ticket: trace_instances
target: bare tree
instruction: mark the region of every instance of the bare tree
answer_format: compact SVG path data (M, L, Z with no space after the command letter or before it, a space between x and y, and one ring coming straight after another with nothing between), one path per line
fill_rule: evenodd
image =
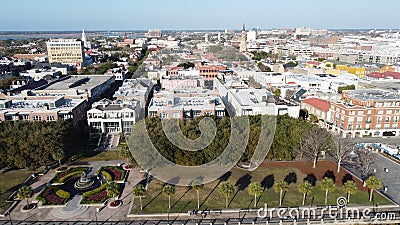
M330 134L324 129L317 126L312 126L303 136L301 142L305 152L307 156L309 156L312 160L313 158L313 168L316 168L316 165L318 157L320 153L320 152L324 150L328 144L330 136Z
M375 157L371 151L363 149L361 149L358 151L359 159L359 163L362 179L364 180L372 173L374 168L375 168L374 161L375 161Z
M332 135L331 138L332 142L331 143L331 147L329 153L336 159L337 163L337 171L339 174L340 170L341 164L344 159L349 153L353 148L353 145L350 139L348 138L343 138L339 135Z

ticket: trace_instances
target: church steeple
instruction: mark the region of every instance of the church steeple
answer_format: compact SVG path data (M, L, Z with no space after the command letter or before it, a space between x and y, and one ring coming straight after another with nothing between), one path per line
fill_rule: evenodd
M247 52L247 36L245 28L245 24L243 22L243 26L241 34L241 39L239 49L242 52Z

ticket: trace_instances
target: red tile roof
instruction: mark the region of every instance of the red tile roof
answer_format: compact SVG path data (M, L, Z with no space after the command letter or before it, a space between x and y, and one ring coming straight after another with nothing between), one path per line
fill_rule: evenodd
M317 98L308 98L302 101L303 102L310 105L322 110L326 112L329 111L331 105L328 101Z

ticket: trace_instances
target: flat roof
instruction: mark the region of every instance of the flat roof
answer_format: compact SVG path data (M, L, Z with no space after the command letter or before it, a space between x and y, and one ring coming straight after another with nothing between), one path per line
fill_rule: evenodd
M112 76L113 75L72 75L74 76L69 76L65 78L52 83L43 89L44 90L63 90L74 89L85 90L89 90L104 83L109 80Z
M362 100L400 100L400 95L399 93L381 89L363 89L359 90L355 90L345 91L346 95L350 97Z

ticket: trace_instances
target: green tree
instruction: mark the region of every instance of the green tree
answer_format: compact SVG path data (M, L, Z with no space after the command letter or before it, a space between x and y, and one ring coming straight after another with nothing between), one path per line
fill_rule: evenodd
M354 181L350 180L349 180L345 182L342 188L343 190L347 195L347 203L349 203L350 197L350 195L355 194L358 192L358 189Z
M55 149L52 153L52 158L57 161L58 161L59 165L60 167L61 165L61 160L64 159L65 155L65 152L61 149Z
M311 183L307 181L304 181L298 185L297 188L298 191L303 194L302 206L303 205L305 205L306 197L312 193L312 190L313 188Z
M278 88L274 90L273 93L276 97L280 97L281 95L281 90Z
M231 183L227 182L223 182L219 187L219 189L218 190L221 195L225 197L226 201L226 208L228 208L228 198L230 198L234 192L234 187Z
M338 87L338 93L341 93L345 90L355 90L355 85L349 85L345 86L342 86Z
M169 202L168 205L170 211L171 207L171 195L175 194L175 186L170 184L167 184L163 187L162 192L164 195L164 196L168 197Z
M370 196L369 200L372 201L373 196L373 192L374 190L382 188L382 184L381 180L378 177L374 176L370 176L366 181L366 185L370 190Z
M27 207L28 209L29 207L29 201L28 201L33 195L33 189L29 186L24 185L22 186L18 189L18 191L17 195L20 200L22 200L26 199Z
M336 185L332 178L325 177L321 182L320 185L321 190L325 191L325 205L327 205L327 203L328 195L329 191L334 191L336 187Z
M112 197L118 196L119 192L119 184L118 184L115 182L111 182L107 185L106 189L107 193L108 196L114 198Z
M257 196L261 196L263 192L263 189L260 183L258 182L254 182L250 183L250 184L248 188L248 191L249 195L255 196L254 197L254 207L257 207Z
M204 184L201 183L200 180L195 180L193 183L192 189L193 188L195 191L196 189L197 199L197 209L201 208L200 207L200 202L199 191L203 189L204 188Z
M133 189L132 193L134 197L139 197L140 205L140 209L143 210L142 201L142 197L145 197L146 190L144 186L140 184L136 186Z
M119 154L119 158L120 157L126 160L128 165L132 157L131 152L130 152L128 147L124 145L124 146L120 148Z
M274 189L276 193L280 193L279 202L279 206L283 206L282 205L283 192L286 192L289 188L289 186L287 182L283 180L284 181L279 181L274 184Z

